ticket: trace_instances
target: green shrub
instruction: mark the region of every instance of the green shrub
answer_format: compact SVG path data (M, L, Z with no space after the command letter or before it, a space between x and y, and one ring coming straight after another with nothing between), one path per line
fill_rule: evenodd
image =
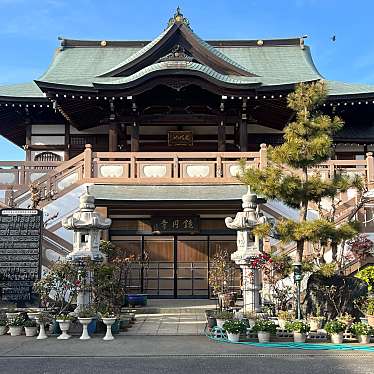
M359 271L355 276L360 279L367 283L368 287L368 291L373 291L374 289L374 266L367 266L367 267Z
M352 333L354 333L356 336L361 335L370 335L374 333L374 331L373 327L372 327L367 324L360 322L353 324L350 329Z
M24 322L24 326L27 327L36 327L37 325L35 320L27 320Z
M295 320L297 321L287 322L286 323L285 327L287 331L294 332L305 333L309 332L310 328L309 324L299 320Z
M244 322L237 320L228 320L230 321L226 321L223 325L223 328L226 332L234 334L242 333L246 331L247 327L247 326Z
M339 320L334 320L326 323L324 327L326 331L330 334L337 334L345 331L347 326L345 323Z
M261 331L262 332L269 332L273 335L275 335L276 331L276 326L274 322L270 320L257 320L254 326L253 327L253 331L257 332Z
M372 316L374 315L374 299L370 299L369 301L368 299L366 310L366 314Z
M8 319L8 326L17 327L24 326L25 320L23 317L18 315L18 316L13 317Z

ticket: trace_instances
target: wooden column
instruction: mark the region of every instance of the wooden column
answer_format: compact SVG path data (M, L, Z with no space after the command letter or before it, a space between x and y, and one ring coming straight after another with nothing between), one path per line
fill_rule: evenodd
M70 123L66 122L65 125L65 137L64 144L65 142L64 155L64 161L65 161L69 160L70 156Z
M226 149L225 144L226 140L225 125L223 120L219 123L217 131L218 135L218 151L220 152L224 152Z
M137 122L134 122L131 128L131 152L138 152L139 150L139 126Z
M32 131L32 126L33 125L29 124L26 126L25 143L26 157L26 161L31 161L31 148L30 150Z
M109 152L117 152L118 148L118 130L117 123L111 123L109 126L108 136L109 140Z
M242 118L240 122L239 133L240 147L240 151L243 152L247 151L248 149L248 131L246 118Z

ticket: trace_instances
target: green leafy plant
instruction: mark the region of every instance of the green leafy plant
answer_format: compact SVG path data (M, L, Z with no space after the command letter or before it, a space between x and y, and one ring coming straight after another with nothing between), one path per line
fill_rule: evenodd
M78 312L78 317L81 318L92 318L96 316L96 310L92 307L94 306L87 306Z
M366 310L366 315L373 316L374 316L374 299L370 299L367 301Z
M223 325L223 328L226 332L234 334L243 333L246 331L247 327L247 326L244 322L237 320L228 320L230 321L226 321Z
M318 273L327 278L329 278L333 276L336 272L337 268L337 264L334 262L330 262L332 263L324 263L319 266Z
M374 266L367 266L367 267L359 271L355 276L360 279L367 283L368 287L368 291L370 291L370 292L374 290Z
M38 315L37 320L37 322L40 323L44 324L48 324L53 321L54 316L50 313L46 312L42 312Z
M7 320L5 315L4 314L0 314L0 326L7 326Z
M7 325L13 327L17 327L24 326L25 320L22 316L19 315L8 319L8 321Z
M334 320L327 322L324 327L328 334L338 334L345 331L347 327L347 325L343 322L340 320Z
M274 322L270 320L262 319L264 320L257 320L254 326L253 327L253 331L256 332L268 332L273 335L276 333L276 326Z
M232 320L234 315L233 314L232 312L228 311L217 311L214 315L214 316L216 319L225 320Z
M356 323L354 323L349 330L357 336L362 335L372 335L374 332L374 331L373 327L372 327L367 324L360 322Z
M71 321L75 319L75 317L71 315L67 314L59 314L56 318L56 320L67 321Z
M301 333L305 333L309 332L310 328L309 324L299 320L295 320L295 321L287 321L285 327L287 331L291 331Z
M37 324L35 320L31 320L29 319L25 321L24 324L25 327L37 327Z

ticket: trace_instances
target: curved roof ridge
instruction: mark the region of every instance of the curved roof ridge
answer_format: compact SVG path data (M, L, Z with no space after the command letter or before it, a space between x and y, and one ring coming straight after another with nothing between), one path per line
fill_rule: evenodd
M129 83L149 74L157 71L168 70L184 70L200 72L222 82L233 84L261 84L259 77L251 77L228 75L221 74L210 67L199 63L187 61L175 61L171 62L163 61L145 67L142 69L129 76L119 77L98 77L93 81L93 85L119 85Z

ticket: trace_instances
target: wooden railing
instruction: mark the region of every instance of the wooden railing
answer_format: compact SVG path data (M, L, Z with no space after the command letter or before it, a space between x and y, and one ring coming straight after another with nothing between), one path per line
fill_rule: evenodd
M49 192L59 195L64 194L80 183L123 184L233 184L240 183L236 177L240 169L238 161L242 159L249 168L262 168L267 166L267 146L263 144L258 152L208 152L204 153L184 152L163 152L153 153L135 152L93 152L91 146L87 145L83 153L68 161L62 163L56 162L45 163L39 162L0 162L0 188L4 190L11 187L16 190L15 197L18 203L29 195L28 190L29 183L36 183L41 191ZM374 161L372 153L368 153L366 160L331 160L321 164L311 172L317 172L325 179L332 178L337 171L347 173L351 175L356 174L364 176L370 186L374 186ZM8 175L13 175L12 180Z

